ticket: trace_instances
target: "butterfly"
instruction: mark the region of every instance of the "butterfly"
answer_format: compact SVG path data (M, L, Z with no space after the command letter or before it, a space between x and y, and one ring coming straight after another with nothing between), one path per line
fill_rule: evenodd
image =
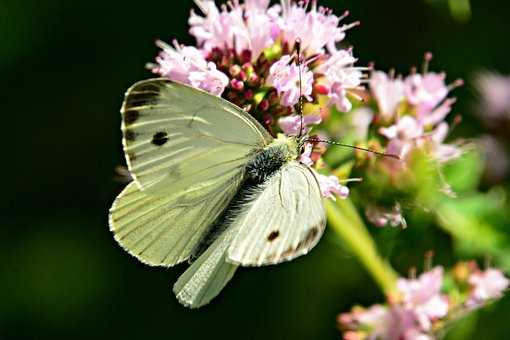
M230 102L201 90L164 78L145 80L134 84L126 93L121 110L122 117L123 147L129 171L133 180L116 198L109 212L109 225L116 241L128 252L147 265L170 267L186 261L191 264L175 283L173 290L179 302L188 307L195 308L205 305L218 295L240 266L259 266L282 263L308 253L317 243L323 234L326 223L325 211L317 178L313 170L298 161L304 138L279 135L275 139L248 113Z

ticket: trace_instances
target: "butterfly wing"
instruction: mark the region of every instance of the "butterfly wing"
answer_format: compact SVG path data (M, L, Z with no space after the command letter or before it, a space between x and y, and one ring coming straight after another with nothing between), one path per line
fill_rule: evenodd
M110 227L115 239L124 249L144 263L151 265L171 266L188 259L208 228L223 211L237 190L241 175L229 179L224 178L223 182L219 182L208 187L206 192L203 188L197 191L192 190L181 192L176 195L161 195L147 194L139 189L136 183L132 182L122 191L114 202L110 211Z
M308 252L316 245L323 233L326 222L325 213L319 186L316 177L310 168L297 162L293 161L284 166L281 170L267 180L260 192L231 225L239 230L228 250L228 260L233 263L245 266L256 266L274 264L293 259Z
M122 128L124 135L123 144L130 172L135 179L116 199L110 210L109 224L115 238L123 248L143 262L152 265L169 266L187 260L210 226L223 212L239 188L243 177L245 164L256 151L268 143L271 138L263 128L245 112L222 99L193 88L163 78L138 82L128 90L122 109L123 119Z
M172 193L186 188L199 182L205 182L231 172L244 166L255 150L260 149L273 139L260 124L240 108L225 100L200 90L166 79L151 79L136 83L127 91L121 111L123 118L122 128L124 150L129 170L141 190L163 194Z
M237 231L233 228L229 228L217 239L206 250L179 278L175 284L173 290L179 302L188 307L197 308L206 304L220 293L226 284L233 276L238 266L226 261L227 250L234 235Z

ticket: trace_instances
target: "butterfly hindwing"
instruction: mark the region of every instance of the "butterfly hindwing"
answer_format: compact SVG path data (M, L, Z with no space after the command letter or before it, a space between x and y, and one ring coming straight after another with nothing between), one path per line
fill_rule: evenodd
M267 181L251 203L246 207L232 223L232 227L239 230L228 250L228 260L233 263L245 266L255 266L275 264L292 259L305 254L316 245L323 233L326 222L325 213L322 198L317 180L311 169L293 160L284 166Z
M195 248L216 218L219 217L237 191L241 174L229 179L224 177L221 182L213 183L205 189L201 187L200 192L188 191L183 191L175 195L154 195L143 192L139 189L135 182L131 182L119 195L110 209L110 228L117 242L130 253L144 263L151 265L171 266L184 261L189 258Z

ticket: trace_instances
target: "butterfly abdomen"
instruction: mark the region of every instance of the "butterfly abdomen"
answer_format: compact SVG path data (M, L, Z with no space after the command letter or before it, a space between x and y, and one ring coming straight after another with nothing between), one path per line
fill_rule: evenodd
M229 227L231 222L237 217L242 210L244 206L248 205L256 196L260 185L247 182L245 182L241 187L228 206L225 210L209 228L208 232L204 236L195 248L189 259L190 263L194 262L200 255L204 253L209 246Z

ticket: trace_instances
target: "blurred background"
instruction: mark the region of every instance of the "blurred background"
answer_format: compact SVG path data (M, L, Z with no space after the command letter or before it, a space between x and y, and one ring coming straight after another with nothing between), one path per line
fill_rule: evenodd
M158 53L153 41L159 38L170 41L173 37L186 44L194 43L187 33L187 20L192 1L47 0L43 1L0 0L0 68L3 99L2 116L15 122L14 135L4 142L15 144L13 176L6 180L4 223L0 230L0 339L113 339L195 339L337 339L336 315L356 304L368 305L385 300L377 286L333 234L328 233L312 253L293 262L273 267L240 270L217 299L203 309L191 311L179 306L170 288L186 265L170 269L149 268L131 257L116 244L108 229L107 214L112 201L125 184L116 180L115 167L123 164L119 111L124 91L134 82L152 76L143 66ZM509 2L501 0L400 1L336 0L319 2L339 14L348 8L352 20L361 20L361 26L349 31L347 37L362 65L374 61L377 68L405 73L413 66L420 66L425 51L435 53L430 69L447 71L449 81L464 78L467 84L453 93L458 99L454 112L463 114L463 122L455 131L456 136L468 137L497 136L501 152L492 160L500 161L508 155L508 129L480 117L480 97L472 81L478 71L487 70L510 74L508 35ZM439 229L422 227L435 223L425 216L417 216L406 231L377 231L383 254L391 257L392 264L405 276L410 266L420 266L426 250L435 249L435 264L450 265L464 257L453 249L451 237ZM510 300L509 296L458 325L451 333L450 339L505 339L510 333ZM510 183L505 171L493 175L487 174L476 184L483 190L495 184L504 195ZM500 227L508 231L507 219ZM391 238L391 247L383 242Z

